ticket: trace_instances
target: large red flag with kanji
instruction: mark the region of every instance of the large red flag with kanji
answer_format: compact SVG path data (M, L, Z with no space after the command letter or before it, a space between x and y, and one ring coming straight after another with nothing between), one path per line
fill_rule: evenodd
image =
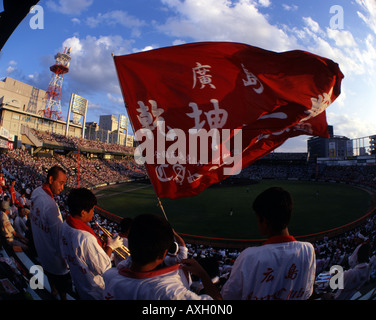
M138 161L145 163L151 181L158 197L177 198L196 195L211 185L233 175L281 145L290 137L305 135L328 137L325 109L339 96L342 75L337 62L300 50L278 53L243 44L227 42L203 42L170 47L139 53L114 57L115 65L129 116L140 145L136 150L139 154Z

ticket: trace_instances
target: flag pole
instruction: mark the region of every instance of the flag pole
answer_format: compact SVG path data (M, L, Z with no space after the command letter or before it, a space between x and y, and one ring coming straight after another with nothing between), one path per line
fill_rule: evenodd
M120 90L121 89L124 102L125 106L129 119L134 135L135 133L135 132L132 119L129 116L128 108L128 104L126 102L125 95L123 91L122 86L120 86ZM163 206L159 197L158 196L152 183L151 183L153 190L155 194L158 201L158 206L160 207L163 214L167 222L168 220L168 219ZM120 83L116 67L115 62L115 58L114 53L111 53L114 62L116 73L118 78L118 82ZM144 165L146 169L146 173L150 181L150 182L152 181L150 178L149 174L148 169L145 165L145 162Z
M158 201L158 204L161 209L164 216L167 221L168 221L168 219L165 212L164 208L161 202L159 197L157 197Z

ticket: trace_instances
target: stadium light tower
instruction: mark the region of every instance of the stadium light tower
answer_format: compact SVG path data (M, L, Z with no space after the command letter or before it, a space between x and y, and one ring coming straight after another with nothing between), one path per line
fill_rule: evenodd
M60 52L55 55L55 59L56 61L54 65L50 67L52 74L51 79L49 83L48 89L46 90L45 103L45 108L41 111L44 117L55 120L63 120L61 110L61 93L63 80L63 76L69 71L69 66L71 58L70 53L71 48L65 48L63 53Z

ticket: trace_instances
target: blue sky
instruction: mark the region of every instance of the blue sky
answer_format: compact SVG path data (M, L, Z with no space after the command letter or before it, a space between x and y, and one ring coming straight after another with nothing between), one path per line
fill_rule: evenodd
M31 29L30 22L36 13L30 13L19 26L5 45L0 55L0 77L11 77L46 90L51 76L49 68L54 62L54 55L66 47L72 47L70 71L64 78L62 101L62 113L65 118L71 92L81 95L89 100L87 121L98 121L101 114L126 114L111 55L119 55L179 44L200 41L228 41L241 42L279 52L297 49L309 51L331 59L338 63L345 77L342 83L342 94L327 110L328 123L334 125L335 134L348 136L353 139L376 134L376 0L368 0L225 0L43 0L38 3L43 10L43 29ZM290 139L278 151L306 151L306 136Z

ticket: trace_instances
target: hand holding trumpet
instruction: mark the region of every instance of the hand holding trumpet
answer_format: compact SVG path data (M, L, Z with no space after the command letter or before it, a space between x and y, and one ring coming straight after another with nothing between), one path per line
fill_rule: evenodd
M122 240L120 236L117 236L113 238L108 238L107 241L107 246L111 248L113 250L117 249L123 246L123 244Z
M130 254L130 252L128 248L124 246L122 240L120 236L117 236L113 238L112 234L106 229L100 225L96 222L96 224L101 231L107 236L107 248L110 250L105 250L109 257L114 250L121 258L126 259Z

